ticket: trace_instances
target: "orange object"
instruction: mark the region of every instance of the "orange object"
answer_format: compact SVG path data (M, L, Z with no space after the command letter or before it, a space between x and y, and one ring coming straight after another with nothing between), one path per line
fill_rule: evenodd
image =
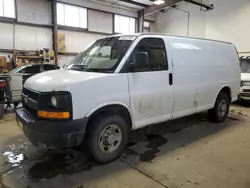
M42 118L58 119L68 119L70 117L70 113L68 112L56 112L42 111L38 111L38 116Z

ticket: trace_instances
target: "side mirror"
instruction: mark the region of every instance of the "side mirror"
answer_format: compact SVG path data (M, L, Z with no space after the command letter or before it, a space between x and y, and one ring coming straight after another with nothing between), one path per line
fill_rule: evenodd
M139 52L135 54L133 58L133 69L143 70L144 69L149 67L149 56L147 52Z

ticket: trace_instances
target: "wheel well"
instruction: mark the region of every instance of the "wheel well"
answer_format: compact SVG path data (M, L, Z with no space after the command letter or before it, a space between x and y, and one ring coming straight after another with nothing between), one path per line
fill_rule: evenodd
M224 93L227 94L230 99L231 102L231 89L227 86L225 87L223 87L220 92L220 93Z
M132 128L132 120L129 112L124 106L120 105L109 105L104 107L103 107L99 109L89 116L91 117L88 118L88 122L87 126L91 124L97 117L103 114L117 114L124 118L124 119L131 130Z

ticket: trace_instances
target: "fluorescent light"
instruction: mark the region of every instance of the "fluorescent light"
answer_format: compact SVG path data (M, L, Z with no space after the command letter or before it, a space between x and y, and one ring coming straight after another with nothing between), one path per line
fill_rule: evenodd
M166 2L163 0L156 0L152 3L158 5L163 4Z

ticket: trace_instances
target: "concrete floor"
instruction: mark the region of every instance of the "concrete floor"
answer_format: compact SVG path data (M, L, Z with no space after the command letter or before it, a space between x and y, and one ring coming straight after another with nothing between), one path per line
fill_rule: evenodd
M192 187L213 188L217 187L228 188L250 188L250 162L248 161L250 158L250 108L238 105L234 105L231 109L229 118L225 123L217 124L209 123L206 119L206 114L199 114L163 124L154 126L151 131L152 135L149 137L145 137L145 133L146 129L131 133L131 139L125 152L117 161L106 165L99 165L87 159L84 154L74 150L60 151L52 150L48 151L43 148L36 148L31 145L22 134L16 125L13 115L7 115L4 121L0 122L0 150L1 154L0 159L0 188L38 188L42 187L49 188L94 188L99 187L118 188L137 188L141 187L146 188L173 188Z

